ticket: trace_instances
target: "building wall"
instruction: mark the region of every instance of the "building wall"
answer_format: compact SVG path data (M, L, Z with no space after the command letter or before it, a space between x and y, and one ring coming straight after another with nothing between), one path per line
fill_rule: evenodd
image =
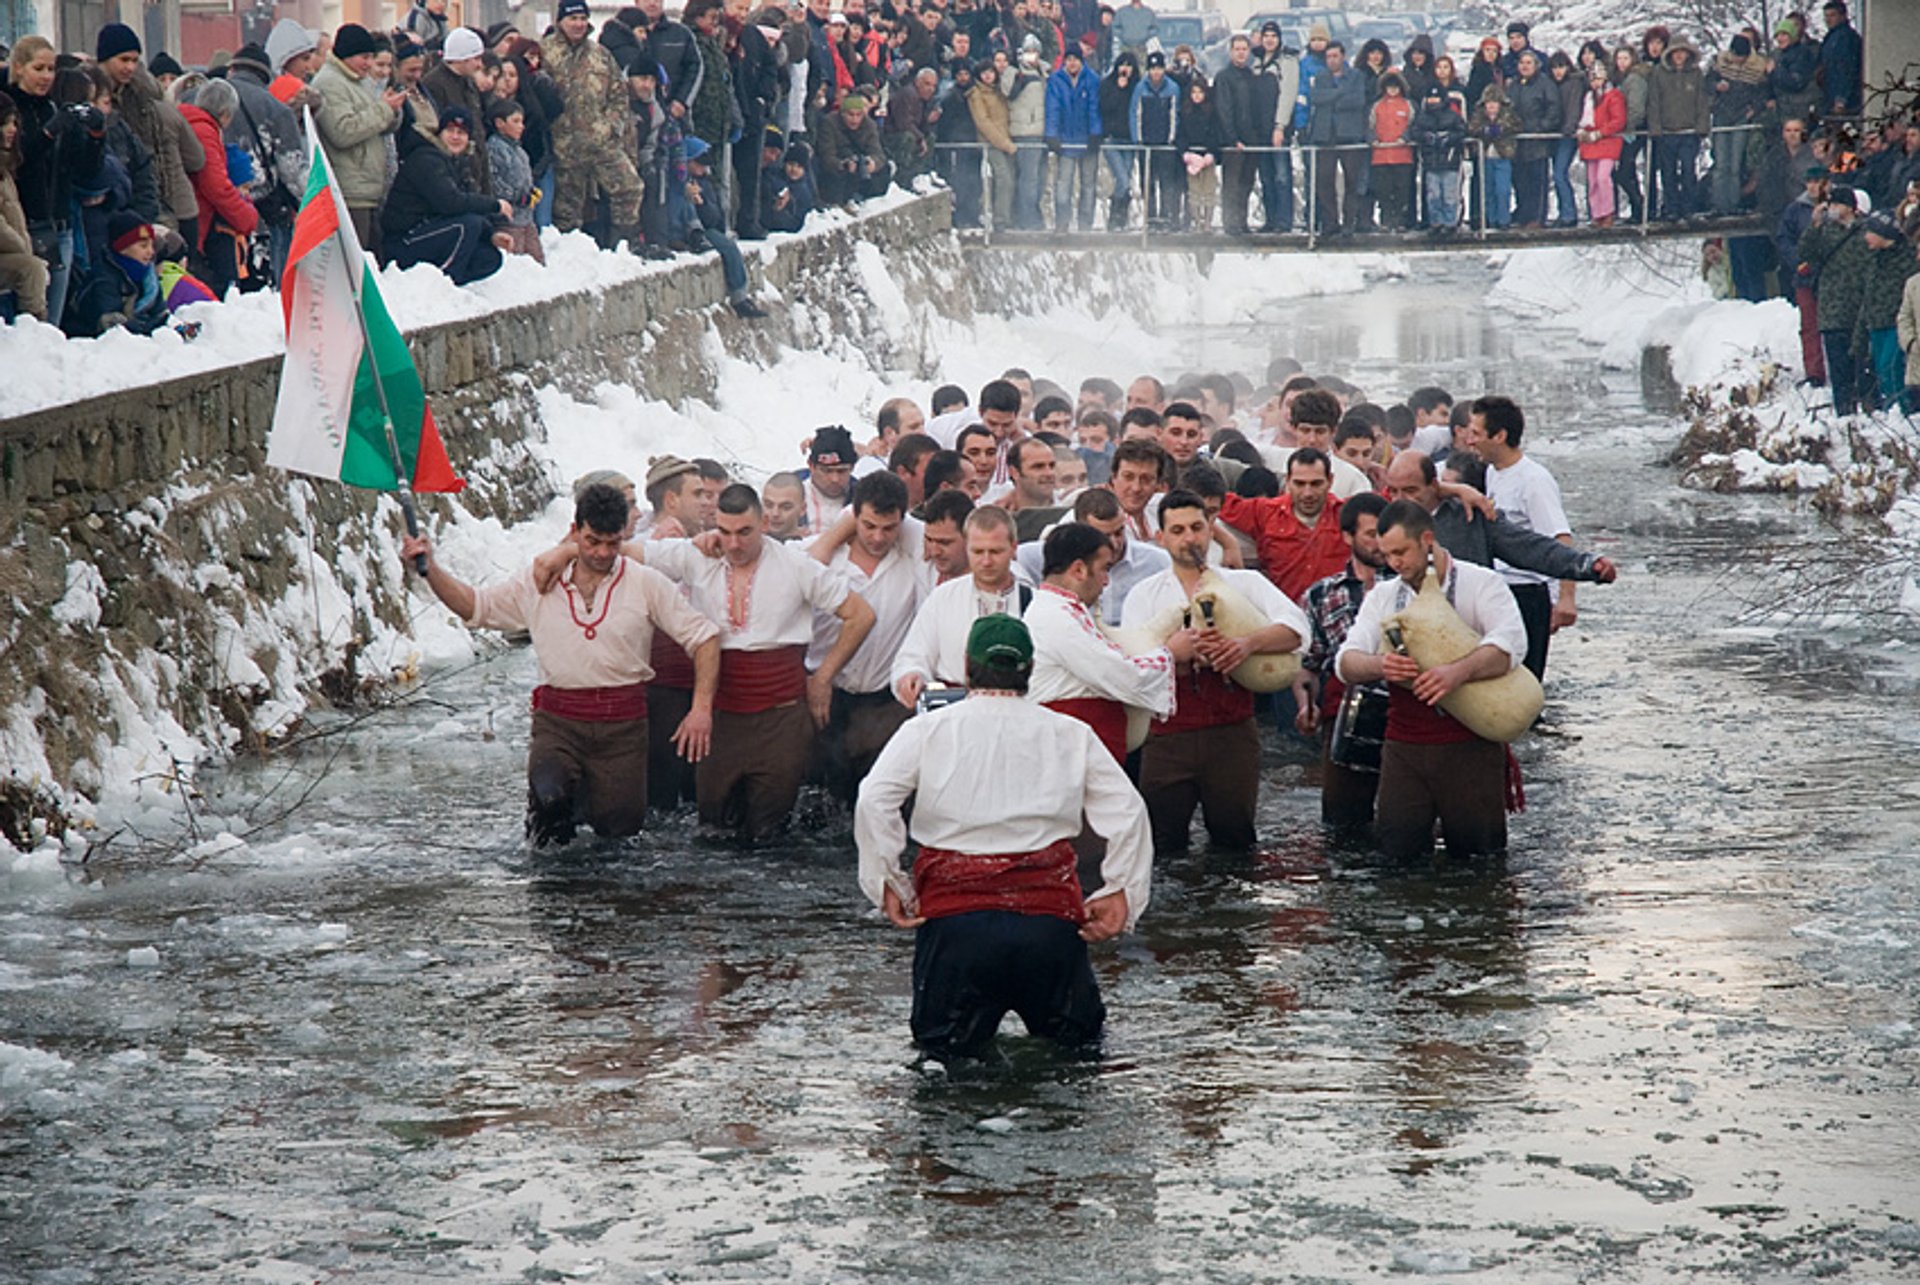
M1869 87L1886 83L1891 78L1897 78L1910 66L1920 75L1920 0L1863 0L1859 17L1865 45L1865 74Z

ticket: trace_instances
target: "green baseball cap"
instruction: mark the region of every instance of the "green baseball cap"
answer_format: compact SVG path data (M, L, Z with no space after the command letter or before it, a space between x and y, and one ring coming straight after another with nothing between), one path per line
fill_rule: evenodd
M1008 670L1023 670L1031 667L1034 651L1030 632L1021 619L1002 613L997 613L976 620L970 629L966 646L966 658L972 662Z

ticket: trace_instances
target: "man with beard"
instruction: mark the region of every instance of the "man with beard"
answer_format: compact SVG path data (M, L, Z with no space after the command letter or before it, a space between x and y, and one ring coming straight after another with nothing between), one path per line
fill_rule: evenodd
M1377 757L1359 759L1360 765L1332 760L1330 740L1334 721L1348 691L1333 665L1363 601L1379 579L1392 576L1379 546L1378 521L1388 502L1377 494L1364 494L1343 504L1338 525L1351 554L1344 569L1314 583L1306 590L1303 603L1312 634L1294 685L1297 731L1307 735L1322 734L1322 820L1338 830L1361 829L1371 824L1379 778ZM1382 708L1388 694L1384 684L1367 684L1360 700L1373 702L1368 712Z
M1310 628L1302 611L1256 571L1214 571L1271 622L1263 629L1241 638L1228 638L1195 614L1194 656L1176 667L1176 698L1171 716L1153 722L1140 764L1140 790L1149 810L1157 855L1185 851L1195 806L1200 808L1213 846L1241 850L1253 847L1261 756L1253 693L1227 676L1252 655L1296 652ZM1190 605L1208 574L1213 525L1200 496L1176 489L1159 502L1159 541L1174 560L1171 569L1142 581L1128 597L1122 624L1142 627L1169 607Z
M924 563L907 548L901 538L907 507L907 490L899 478L883 471L866 476L853 486L851 508L855 524L852 539L835 553L828 565L873 611L874 625L833 680L830 715L819 745L829 788L849 805L872 762L909 713L891 698L889 679L893 661L931 585ZM809 661L816 667L831 653L845 627L838 617L817 611Z
M672 636L693 658L692 704L671 735L676 751L693 763L706 757L710 745L720 660L717 628L686 602L666 577L621 555L631 512L620 490L601 482L581 491L569 537L572 558L558 578L542 591L532 569L477 591L439 566L425 537L408 537L401 551L407 565L423 554L428 559L427 586L470 626L530 632L542 682L535 690L528 758L528 835L536 844L565 843L583 818L602 837L626 836L639 830L647 808L648 707L646 683L654 676L649 657L656 630Z
M1308 586L1346 564L1348 550L1338 528L1342 500L1330 494L1331 461L1325 453L1313 447L1294 448L1286 464L1286 494L1269 499L1227 495L1220 514L1223 521L1254 539L1262 571L1288 597L1297 603Z
M891 670L892 691L901 706L913 710L923 692L931 685L961 686L965 684L965 643L974 620L991 614L1023 615L1033 592L1015 576L1013 566L1016 546L1014 522L1005 511L990 505L973 510L965 519L965 545L969 574L943 582L925 599L894 658Z

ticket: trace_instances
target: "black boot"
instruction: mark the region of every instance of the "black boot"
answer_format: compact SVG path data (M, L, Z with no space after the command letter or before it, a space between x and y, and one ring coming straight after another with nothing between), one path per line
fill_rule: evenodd
M1108 231L1125 231L1128 225L1131 195L1114 195L1110 200Z

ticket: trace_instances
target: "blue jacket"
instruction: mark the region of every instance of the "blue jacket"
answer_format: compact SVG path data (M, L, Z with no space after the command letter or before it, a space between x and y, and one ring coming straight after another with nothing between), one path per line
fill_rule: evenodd
M1150 78L1142 79L1136 86L1132 97L1130 113L1131 137L1134 142L1145 145L1170 145L1175 141L1182 93L1178 83L1170 76L1163 76L1159 91L1153 89Z
M1309 95L1313 79L1326 70L1324 55L1315 54L1309 50L1301 55L1299 62L1299 89L1292 123L1296 132L1305 129L1310 115Z
M1366 77L1351 67L1338 77L1324 71L1316 77L1309 92L1310 110L1305 139L1309 145L1361 144L1368 141L1368 98Z
M1819 48L1821 99L1823 105L1842 104L1841 114L1858 114L1862 106L1862 63L1863 49L1860 35L1848 21L1828 31Z
M1084 64L1077 82L1062 68L1052 73L1047 81L1046 104L1046 138L1073 150L1078 150L1101 137L1103 130L1099 107L1099 77Z

